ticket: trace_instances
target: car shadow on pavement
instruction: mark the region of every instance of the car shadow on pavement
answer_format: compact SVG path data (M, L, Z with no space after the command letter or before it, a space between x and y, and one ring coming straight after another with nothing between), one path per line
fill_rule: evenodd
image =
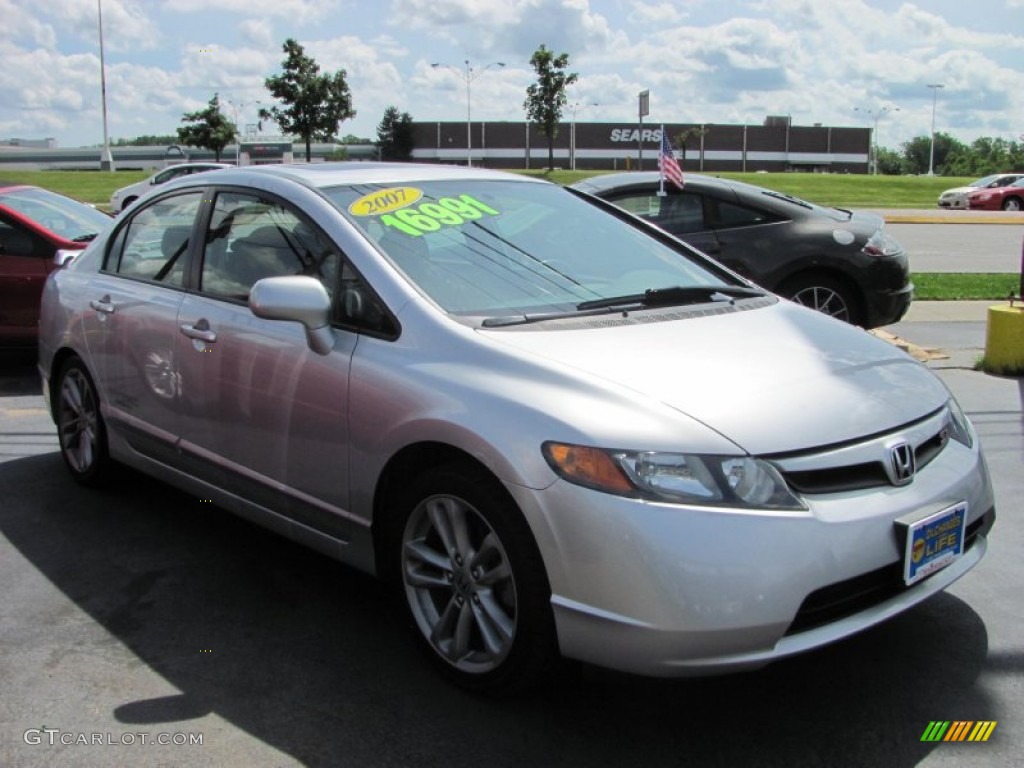
M40 394L42 390L38 372L36 368L36 350L0 350L0 396Z
M969 605L945 593L893 621L833 646L753 672L692 680L645 679L582 666L530 696L503 700L481 699L448 686L418 655L389 593L382 584L187 495L126 470L109 491L82 490L64 475L58 453L0 463L0 532L34 570L59 591L57 603L70 602L109 633L147 668L161 675L181 694L144 698L129 686L87 694L96 731L141 726L170 730L193 729L212 713L255 739L305 765L659 766L663 765L784 766L915 766L939 746L919 741L930 720L1000 719L978 678L988 665L986 626ZM31 636L74 647L87 663L89 635L63 611L9 605L4 612L13 620L39 623ZM29 662L30 648L13 644L4 649L12 666ZM4 693L12 712L34 691L22 686ZM86 685L73 669L63 671L65 686ZM1021 657L995 661L1021 673Z

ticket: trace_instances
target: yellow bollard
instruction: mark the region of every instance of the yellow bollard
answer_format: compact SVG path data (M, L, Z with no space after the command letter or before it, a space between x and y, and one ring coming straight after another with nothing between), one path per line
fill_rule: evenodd
M982 369L989 373L1008 375L1024 375L1024 306L999 305L988 307L985 355Z

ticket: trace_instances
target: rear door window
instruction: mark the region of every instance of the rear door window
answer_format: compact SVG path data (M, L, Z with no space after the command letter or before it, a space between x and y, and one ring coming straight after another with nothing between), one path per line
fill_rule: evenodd
M708 229L705 220L702 195L690 192L667 192L663 196L656 193L639 192L616 197L611 200L618 206L655 224L667 231L679 235L703 231Z

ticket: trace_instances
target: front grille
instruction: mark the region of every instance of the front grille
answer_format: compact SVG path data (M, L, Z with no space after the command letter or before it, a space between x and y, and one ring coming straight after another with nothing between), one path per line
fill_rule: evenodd
M881 462L868 462L859 464L804 471L796 471L785 473L785 479L792 488L801 493L816 494L858 490L877 487L889 484L889 479Z
M916 471L922 470L942 452L950 439L944 409L912 425L902 428L899 432L875 437L863 442L808 454L764 457L776 465L792 489L802 494L828 494L882 487L892 484L884 463L888 455L887 446L896 435L904 435L914 448Z
M792 635L810 630L858 613L917 586L930 576L909 587L904 584L901 563L896 562L867 573L817 589L806 597L785 634ZM990 510L966 527L964 552L969 551L979 536L987 532L994 520L994 510Z

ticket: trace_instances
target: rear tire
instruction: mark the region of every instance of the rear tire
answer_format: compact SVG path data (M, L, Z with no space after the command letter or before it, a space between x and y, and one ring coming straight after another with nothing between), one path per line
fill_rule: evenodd
M551 594L542 559L531 533L517 506L497 481L472 464L457 461L427 472L414 480L400 498L403 522L398 543L398 583L417 644L445 677L465 689L496 695L510 694L536 686L555 671L559 657L550 600Z
M73 357L63 363L56 381L54 410L62 458L73 478L78 482L87 486L101 485L108 475L110 463L105 426L101 414L99 397L95 385L84 364L79 358Z
M858 299L848 286L834 278L820 275L805 275L790 279L778 290L779 294L797 303L853 325L861 325L862 319Z

